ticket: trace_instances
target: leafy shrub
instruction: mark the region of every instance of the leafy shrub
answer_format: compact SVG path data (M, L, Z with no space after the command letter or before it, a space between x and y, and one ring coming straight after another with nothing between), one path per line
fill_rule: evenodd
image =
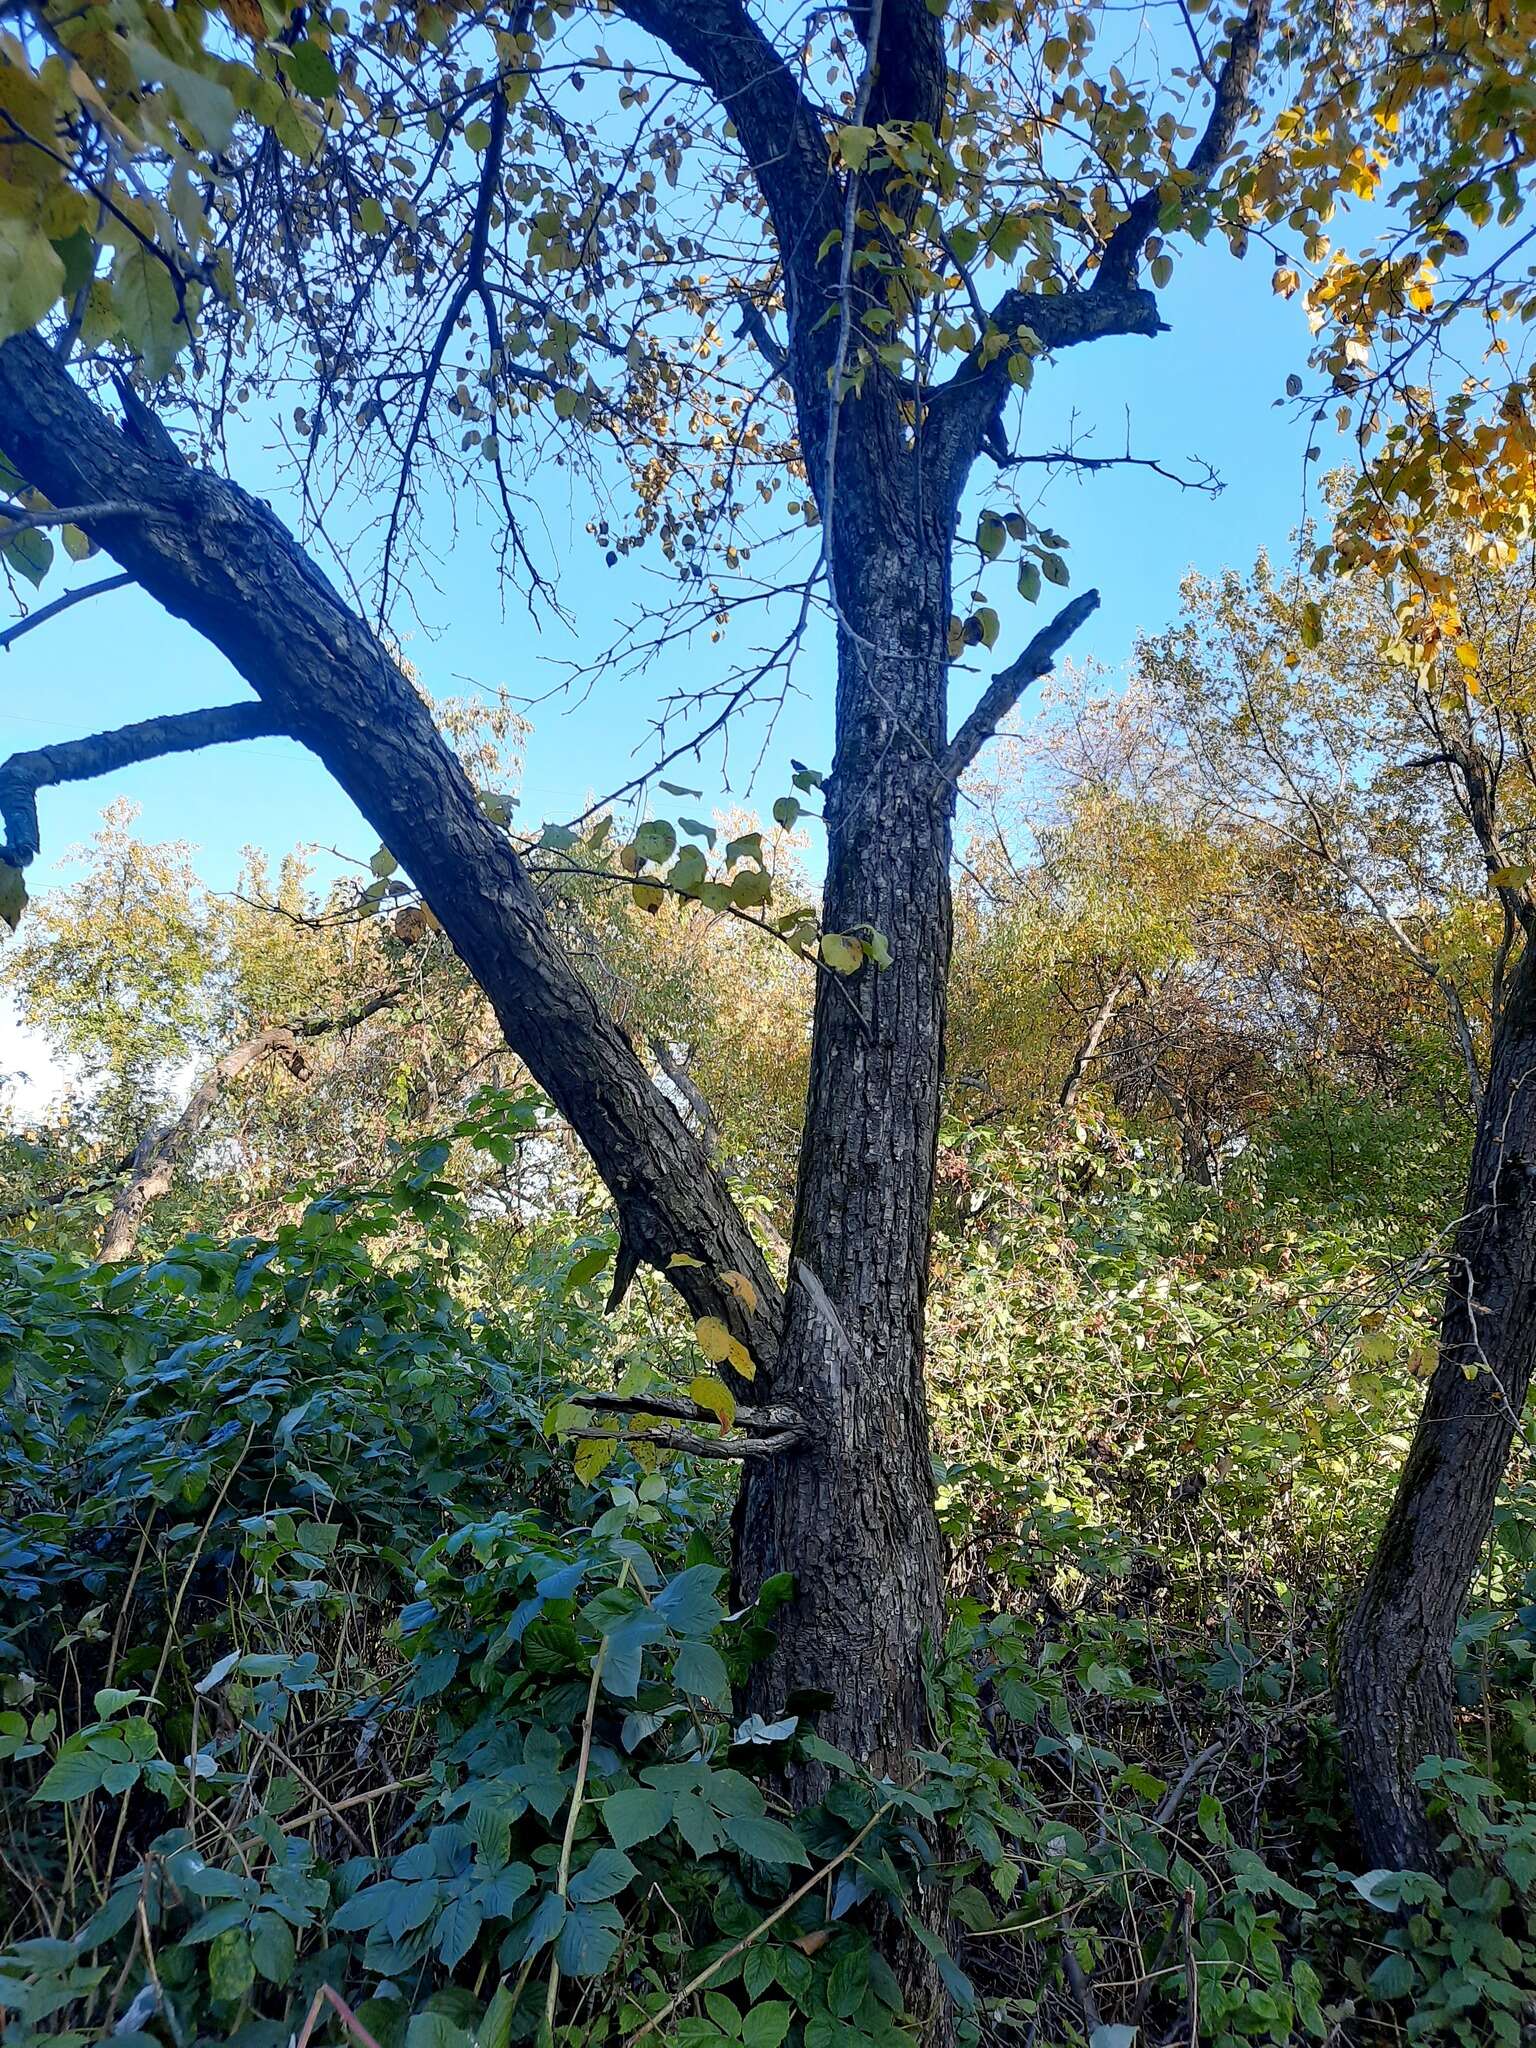
M3 1854L20 1881L0 1983L7 2043L285 2043L305 2025L344 2024L392 2048L529 2038L549 2018L576 2038L621 2038L702 1972L701 1996L664 2038L776 2048L793 2023L806 2040L893 2038L902 1997L852 1909L882 1891L899 1903L934 1813L920 1794L875 1785L795 1720L732 1726L729 1692L789 1588L772 1584L747 1614L725 1617L716 1482L624 1464L600 1491L577 1479L546 1438L540 1418L563 1389L557 1366L598 1342L580 1293L537 1271L496 1311L465 1312L452 1287L468 1228L430 1148L378 1190L317 1200L270 1242L192 1240L145 1267L103 1271L10 1245L0 1255L6 1418L0 1437ZM796 1816L770 1787L789 1749L816 1759L833 1786L822 1806ZM778 1911L816 1867L838 1873Z

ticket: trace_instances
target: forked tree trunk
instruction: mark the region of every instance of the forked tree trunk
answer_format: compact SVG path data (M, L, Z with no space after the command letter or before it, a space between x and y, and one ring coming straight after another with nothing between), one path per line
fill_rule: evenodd
M1485 1543L1536 1358L1536 963L1528 950L1519 967L1497 1031L1478 1121L1462 1219L1455 1237L1440 1334L1440 1355L1408 1457L1360 1598L1343 1635L1338 1672L1338 1707L1351 1798L1365 1856L1373 1867L1433 1869L1439 1836L1413 1774L1425 1758L1458 1754L1451 1660L1452 1641Z
M750 1594L771 1572L793 1572L797 1596L783 1614L777 1652L753 1675L753 1704L776 1711L796 1688L831 1694L821 1732L878 1769L899 1773L912 1746L925 1738L923 1655L943 1626L943 1549L935 1508L924 1378L924 1319L951 927L949 869L953 784L934 767L944 752L950 536L946 526L906 533L894 506L868 494L868 478L849 476L840 508L838 747L824 796L828 847L823 920L830 932L880 931L891 943L891 965L819 978L782 1347L773 1377L774 1398L798 1406L810 1424L807 1444L785 1459L747 1467L737 1516L736 1567L739 1590Z

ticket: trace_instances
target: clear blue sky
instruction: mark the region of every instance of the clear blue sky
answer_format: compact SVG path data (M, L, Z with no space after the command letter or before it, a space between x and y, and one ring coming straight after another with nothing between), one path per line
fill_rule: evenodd
M1075 427L1084 452L1120 453L1129 427L1133 452L1175 464L1204 457L1226 481L1217 499L1182 490L1146 472L1120 471L1055 484L1041 515L1069 538L1073 590L1097 584L1104 604L1072 651L1115 668L1127 660L1136 632L1170 620L1184 571L1247 562L1262 543L1280 550L1303 510L1305 490L1341 451L1325 438L1320 463L1304 464L1307 431L1290 406L1274 407L1289 372L1304 370L1308 335L1299 303L1271 295L1268 259L1257 246L1242 263L1215 245L1183 257L1163 308L1173 331L1155 340L1111 340L1069 353L1037 373L1020 446L1058 446ZM42 793L43 854L30 879L34 892L58 877L64 850L90 833L105 802L122 793L140 802L145 837L192 841L207 881L227 886L246 843L279 853L301 841L324 841L366 855L375 840L317 763L290 742L268 741L140 766L111 779ZM536 633L518 596L499 597L491 536L468 525L415 594L424 622L405 649L434 695L465 694L468 680L534 697L558 680L560 660L595 656L644 596L656 563L607 570L583 528L588 507L569 503L569 473L555 469L537 501L566 573L564 596L580 630L549 623ZM244 685L196 634L131 588L88 603L22 640L0 662L0 745L9 753L146 716L244 697ZM773 637L761 615L742 614L726 647L679 648L639 681L608 680L581 704L543 706L528 747L523 819L562 818L647 765L647 713L670 686L699 680ZM755 791L744 781L761 735L750 726L732 750L733 786L722 783L718 754L670 774L704 789L705 801L766 802L787 786L789 756L825 767L830 757L831 678L825 641L810 644ZM1029 636L1055 592L1031 610L998 574L1002 659ZM958 717L980 676L957 679ZM70 575L88 580L111 566L99 560ZM66 587L55 570L41 596Z

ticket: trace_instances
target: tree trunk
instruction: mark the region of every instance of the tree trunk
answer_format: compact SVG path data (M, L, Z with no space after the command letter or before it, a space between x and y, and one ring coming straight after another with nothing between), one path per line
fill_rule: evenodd
M1338 1674L1338 1709L1351 1798L1366 1860L1376 1867L1433 1869L1438 1839L1413 1773L1425 1758L1458 1754L1450 1653L1455 1631L1485 1543L1536 1357L1536 961L1529 949L1519 965L1497 1030L1479 1114L1462 1220L1456 1234L1440 1332L1440 1356L1400 1481L1360 1597L1343 1637Z
M873 489L868 470L847 478L838 512L839 661L836 758L825 791L827 850L823 924L831 932L880 931L892 947L889 967L819 977L783 1339L772 1391L806 1415L809 1441L773 1467L747 1467L736 1519L736 1575L745 1596L776 1571L795 1575L796 1597L780 1616L777 1650L754 1675L751 1704L776 1712L798 1691L830 1694L820 1731L879 1770L903 1771L908 1750L926 1737L923 1653L942 1630L944 1555L935 1509L924 1376L924 1321L951 926L949 868L954 784L934 766L944 753L950 533L943 514L918 531Z

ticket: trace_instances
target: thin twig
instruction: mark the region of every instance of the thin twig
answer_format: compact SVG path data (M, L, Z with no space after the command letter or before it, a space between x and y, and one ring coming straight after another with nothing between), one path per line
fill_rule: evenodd
M8 651L15 641L89 598L128 586L134 579L126 573L118 573L66 593L28 614L15 624L0 633L0 652Z

